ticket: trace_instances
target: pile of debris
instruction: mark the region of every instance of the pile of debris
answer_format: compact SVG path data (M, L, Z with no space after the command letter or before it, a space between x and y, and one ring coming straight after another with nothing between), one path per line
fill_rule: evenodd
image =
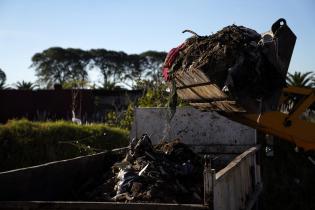
M183 72L196 69L202 71L208 77L210 82L215 84L230 97L236 100L245 95L254 99L258 99L272 97L275 91L281 89L285 86L287 67L285 62L281 61L278 51L277 37L271 32L263 36L254 30L241 26L232 25L226 27L214 34L207 36L200 36L192 31L186 30L194 34L191 38L189 38L180 46L171 50L168 55L164 64L163 75L166 80L171 81L175 79L174 76L177 72Z
M100 201L140 202L188 203L201 203L203 195L203 168L202 159L184 144L177 139L169 143L164 142L154 147L148 135L144 134L140 139L133 139L129 146L129 148L125 158L120 162L115 163L112 167L112 171L108 171L104 178L103 183L91 192L87 193L89 200Z

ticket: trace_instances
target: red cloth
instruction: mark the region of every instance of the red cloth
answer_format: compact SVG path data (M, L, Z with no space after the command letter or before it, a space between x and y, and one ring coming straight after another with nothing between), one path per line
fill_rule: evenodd
M169 76L169 70L172 66L175 60L179 54L180 51L185 48L185 43L182 43L182 44L175 48L171 49L167 55L164 63L163 70L162 74L165 81L168 81L170 79Z

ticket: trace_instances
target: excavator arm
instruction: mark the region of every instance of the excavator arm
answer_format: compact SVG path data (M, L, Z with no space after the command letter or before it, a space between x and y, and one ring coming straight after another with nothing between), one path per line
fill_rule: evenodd
M307 151L308 150L315 150L315 118L311 119L309 115L314 114L315 96L315 89L295 87L288 87L283 89L281 97L279 101L279 107L277 111L270 111L258 113L251 113L219 112L228 118L249 126L266 133L282 138L291 142Z

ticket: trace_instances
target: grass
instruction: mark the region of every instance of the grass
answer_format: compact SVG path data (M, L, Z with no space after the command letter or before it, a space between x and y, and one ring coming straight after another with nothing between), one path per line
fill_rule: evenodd
M21 120L12 120L5 124L0 126L0 171L2 171L29 166L59 160L90 154L105 150L109 150L114 148L126 146L128 143L128 131L118 128L111 127L103 124L79 125L64 121L48 122L33 122L23 119Z

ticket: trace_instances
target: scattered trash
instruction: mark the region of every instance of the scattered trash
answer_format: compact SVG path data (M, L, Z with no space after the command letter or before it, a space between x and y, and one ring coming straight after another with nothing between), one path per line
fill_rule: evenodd
M141 138L132 140L125 158L120 162L115 163L112 167L112 171L108 171L104 176L104 182L94 190L88 193L89 199L97 201L109 201L132 202L154 202L177 203L202 203L203 187L203 168L202 159L184 144L177 140L170 142L163 142L154 147L148 135L144 134Z

